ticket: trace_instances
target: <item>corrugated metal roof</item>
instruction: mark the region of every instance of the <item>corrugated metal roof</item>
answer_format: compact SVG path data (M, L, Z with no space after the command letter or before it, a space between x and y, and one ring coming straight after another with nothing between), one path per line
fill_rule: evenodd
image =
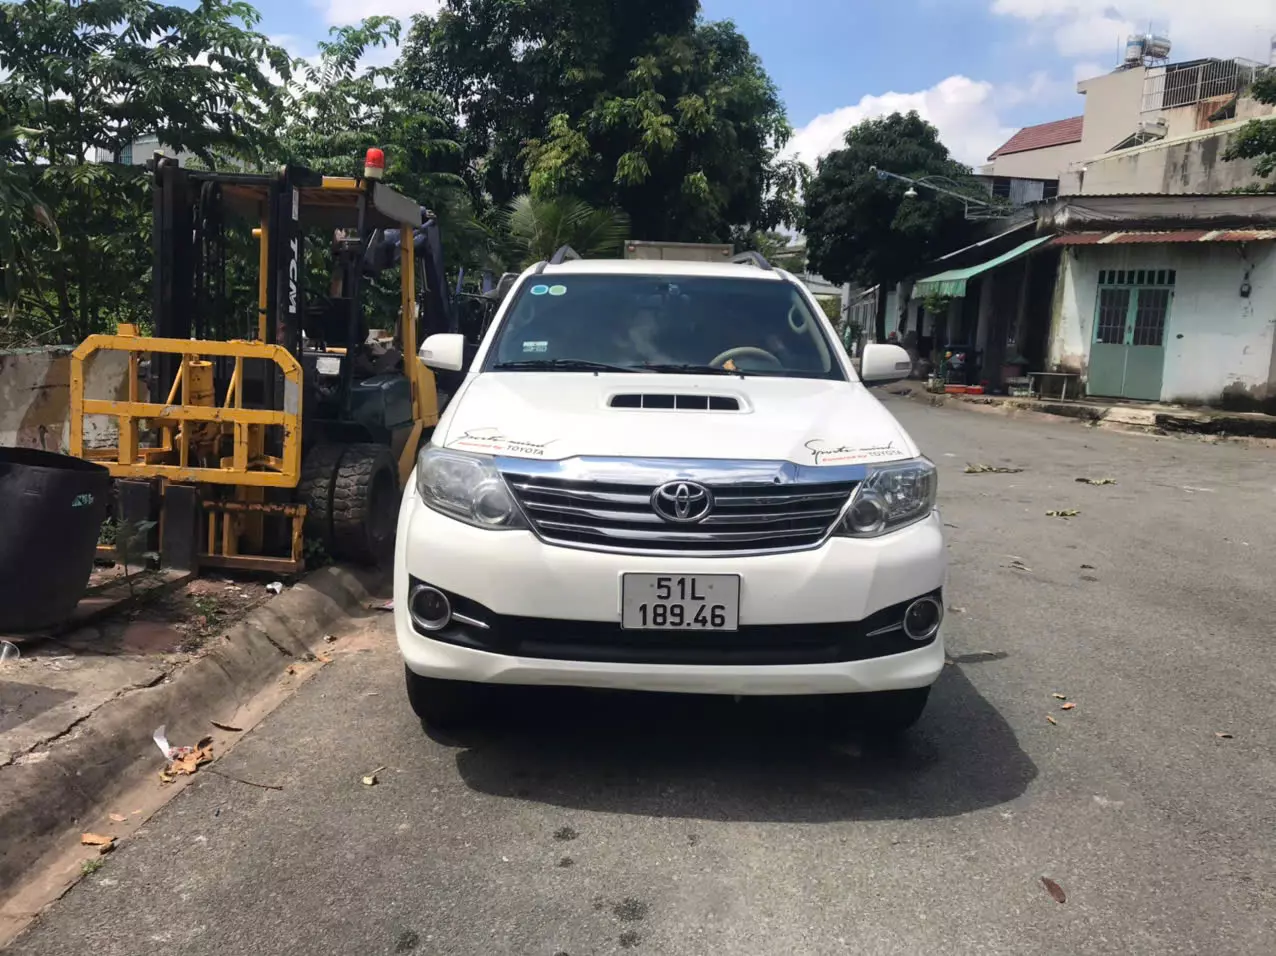
M1022 129L989 156L990 160L1002 155L1080 142L1082 138L1084 115L1032 126Z
M1149 244L1189 243L1196 242L1231 242L1276 241L1276 229L1233 229L1229 230L1180 230L1158 231L1151 230L1120 232L1081 232L1061 235L1054 238L1050 245L1058 246Z
M920 298L932 293L952 297L965 297L968 280L1016 259L1049 241L1051 237L1046 236L1032 239L992 259L974 266L942 272L917 281L913 289L913 298Z

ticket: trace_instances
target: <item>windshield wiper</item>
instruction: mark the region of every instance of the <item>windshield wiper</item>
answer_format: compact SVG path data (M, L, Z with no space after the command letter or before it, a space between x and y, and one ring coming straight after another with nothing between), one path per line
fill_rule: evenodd
M556 359L524 360L502 362L494 365L492 370L544 370L636 372L640 370L633 367L616 365L585 360L567 359Z
M663 363L644 363L640 369L657 372L666 373L714 374L725 375L737 375L744 378L745 371L737 369L729 369L718 366L695 364Z

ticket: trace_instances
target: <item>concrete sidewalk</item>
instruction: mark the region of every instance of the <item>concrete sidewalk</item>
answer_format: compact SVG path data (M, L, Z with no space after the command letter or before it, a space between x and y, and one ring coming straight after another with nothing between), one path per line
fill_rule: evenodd
M1094 398L1074 400L1024 398L990 395L941 394L928 392L923 382L910 380L889 387L893 394L931 403L1001 408L1009 412L1026 411L1076 419L1093 424L1158 433L1181 433L1231 437L1276 438L1276 416L1246 412L1231 412L1218 409Z

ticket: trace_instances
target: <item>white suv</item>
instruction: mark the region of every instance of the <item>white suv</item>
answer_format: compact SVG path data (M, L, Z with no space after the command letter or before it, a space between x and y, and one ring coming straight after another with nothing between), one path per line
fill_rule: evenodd
M867 725L894 732L915 723L945 660L940 634L947 560L933 466L863 383L906 378L909 356L895 345L868 345L858 377L823 312L803 285L790 274L759 264L567 259L559 255L524 272L510 291L419 460L400 507L394 572L395 622L412 706L426 724L456 723L475 713L486 684L551 685L733 695L851 695ZM459 335L432 335L420 349L426 366L455 371L463 366L463 341Z

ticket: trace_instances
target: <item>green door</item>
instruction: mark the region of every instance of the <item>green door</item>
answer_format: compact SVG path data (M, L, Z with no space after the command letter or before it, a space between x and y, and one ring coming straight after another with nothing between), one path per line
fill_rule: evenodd
M1161 398L1164 362L1164 339L1173 292L1174 270L1107 270L1101 272L1086 390L1090 395L1156 401Z

